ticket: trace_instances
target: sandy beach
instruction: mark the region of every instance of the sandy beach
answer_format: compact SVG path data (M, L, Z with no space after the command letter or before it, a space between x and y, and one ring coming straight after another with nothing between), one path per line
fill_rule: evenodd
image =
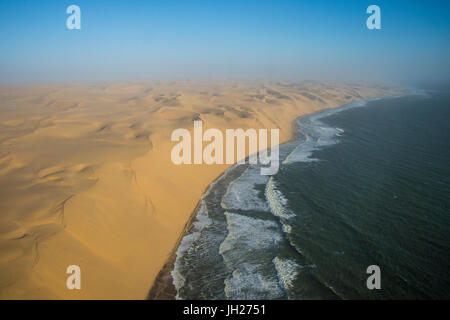
M73 85L55 84L0 87L0 299L146 299L159 272L167 262L205 189L230 165L174 165L170 157L174 144L170 138L173 129L186 128L192 132L193 120L203 120L203 128L216 128L224 131L228 128L280 129L280 143L293 139L296 127L293 123L297 117L320 109L334 107L364 98L399 94L400 90L385 87L335 83L301 82L182 81L156 81L135 83L81 84ZM82 290L67 290L66 285L68 265L79 265L81 269Z

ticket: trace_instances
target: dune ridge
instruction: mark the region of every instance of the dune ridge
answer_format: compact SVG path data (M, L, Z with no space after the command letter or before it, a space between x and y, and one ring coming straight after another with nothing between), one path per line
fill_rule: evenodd
M175 165L171 162L170 153L174 143L170 141L171 132L178 127L192 130L194 120L202 119L204 128L218 128L224 132L226 128L280 128L280 144L292 139L295 127L292 122L299 116L324 108L336 107L356 99L399 94L402 90L387 87L336 83L301 82L213 81L181 80L132 83L123 82L89 85L65 85L1 86L0 92L0 299L145 299L155 278L167 259L204 190L228 165ZM66 267L73 264L81 266L82 290L67 290L66 285Z

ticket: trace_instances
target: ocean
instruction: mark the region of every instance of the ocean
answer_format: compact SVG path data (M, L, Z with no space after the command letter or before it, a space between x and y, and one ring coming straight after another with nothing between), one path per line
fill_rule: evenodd
M178 299L450 299L450 93L429 92L422 94L357 101L338 108L320 111L297 119L299 130L297 139L280 146L280 170L275 176L261 176L258 165L235 165L214 182L203 196L192 228L179 245L172 275ZM379 265L381 273L381 289L369 290L366 283L368 277L367 268L372 265Z

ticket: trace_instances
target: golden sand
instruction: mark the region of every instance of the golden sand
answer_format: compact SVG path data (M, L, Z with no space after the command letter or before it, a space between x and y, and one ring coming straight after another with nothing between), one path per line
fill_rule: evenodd
M145 299L159 271L168 257L205 188L230 165L174 165L169 155L175 143L170 140L171 132L178 127L192 130L194 118L203 120L204 128L231 128L280 128L280 143L293 138L294 120L299 116L324 108L335 107L357 99L399 93L393 89L346 84L234 82L230 81L184 81L170 82L118 83L95 85L62 85L0 86L0 299ZM66 267L76 264L81 268L81 290L67 290L66 285Z

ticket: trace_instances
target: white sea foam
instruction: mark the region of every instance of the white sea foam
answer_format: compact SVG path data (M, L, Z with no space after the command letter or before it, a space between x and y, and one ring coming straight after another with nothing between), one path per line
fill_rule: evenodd
M278 276L281 285L283 289L287 291L292 288L295 279L298 274L299 265L297 264L295 260L291 259L286 259L275 257L272 262L274 263Z
M284 196L281 191L277 189L276 183L273 177L271 177L268 182L265 189L265 194L271 213L280 218L280 222L282 226L282 229L284 233L288 234L292 232L292 228L288 222L289 219L296 215L287 208L288 200Z
M176 252L176 258L174 264L174 268L171 272L172 279L177 292L176 298L180 300L179 291L184 285L186 280L183 274L183 264L182 260L193 248L194 243L198 240L201 235L201 231L206 227L211 225L212 221L209 217L204 198L209 195L212 189L219 181L223 179L234 169L236 165L234 165L229 168L217 179L211 183L204 194L203 194L199 208L196 214L196 219L193 223L193 226L189 233L184 236L179 245Z
M258 265L247 263L241 263L233 272L230 278L229 278L224 281L225 285L225 294L228 299L246 299L250 300L265 299L273 299L282 298L284 294L276 278L274 277L264 275L260 265Z
M281 218L286 219L290 219L296 215L287 209L288 201L284 196L281 191L277 190L276 182L272 176L266 186L265 193L269 206L273 214ZM285 232L288 230L284 230Z
M319 160L311 157L313 152L323 147L335 144L338 142L338 138L342 135L344 131L343 129L329 126L319 120L323 118L349 109L366 106L369 100L370 101L376 100L377 98L372 99L356 101L340 107L321 111L303 117L298 119L297 122L299 129L304 138L298 145L286 158L283 162L283 164L287 164L295 162L308 162L317 161Z
M317 150L317 146L315 142L309 141L304 141L295 148L286 158L282 163L282 164L286 164L294 162L309 162L318 161L317 159L311 158L313 151Z
M219 252L223 257L225 263L228 269L232 271L232 275L224 281L226 296L230 299L272 299L281 297L283 293L277 282L276 278L265 273L264 268L264 260L263 255L259 256L262 260L260 264L257 264L246 261L249 252L260 249L267 249L278 245L282 240L278 224L274 221L253 218L236 213L226 212L228 235L220 246Z
M173 283L177 291L184 286L185 282L185 278L183 275L183 268L182 257L189 253L189 251L193 249L193 245L199 238L201 234L202 229L212 224L211 220L208 216L206 207L203 198L196 217L197 220L193 224L193 228L188 234L184 236L180 244L177 249L175 262L174 263L174 268L171 273L173 279ZM179 297L177 293L177 300Z
M227 222L228 234L227 236L220 246L219 253L223 255L226 261L228 257L227 254L230 250L232 255L241 253L246 254L247 250L268 248L277 244L283 239L277 229L279 228L277 223L273 221L254 218L235 213L225 212ZM242 250L239 252L234 250Z
M258 166L249 166L241 176L229 185L226 193L222 199L222 207L227 210L248 210L269 212L268 204L259 196L260 191L254 187L258 184L266 184L269 178L270 177L261 175Z
M238 165L239 164L234 164L223 172L222 175L212 182L208 187L206 191L202 196L202 200L207 196L211 193L210 192L215 185L220 181L227 177L227 175L235 169Z

